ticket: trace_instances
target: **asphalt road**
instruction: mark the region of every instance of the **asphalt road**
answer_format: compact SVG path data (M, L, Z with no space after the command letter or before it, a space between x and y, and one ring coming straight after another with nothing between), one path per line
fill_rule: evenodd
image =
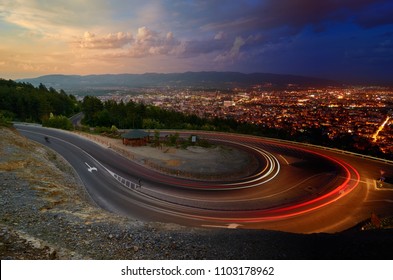
M220 133L208 133L198 132L198 136L214 141L236 146L251 153L258 158L258 167L250 176L237 180L203 181L180 178L159 173L129 160L121 156L108 147L104 147L72 133L32 125L14 124L20 133L33 140L49 147L64 157L76 170L92 199L99 206L112 212L148 221L169 222L191 226L241 228L261 228L303 233L320 232L335 232L347 229L370 217L371 213L386 215L393 213L393 188L377 188L376 181L382 174L387 177L393 177L393 163L378 161L349 154L294 143L249 136ZM49 136L49 142L44 139Z

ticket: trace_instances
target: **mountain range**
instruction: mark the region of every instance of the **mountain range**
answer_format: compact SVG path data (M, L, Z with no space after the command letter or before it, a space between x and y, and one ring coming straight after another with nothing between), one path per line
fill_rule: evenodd
M260 85L285 86L289 84L295 84L301 86L316 86L337 85L338 83L334 81L316 78L292 75L283 75L267 73L257 73L247 74L236 72L186 72L184 73L171 73L167 74L157 73L133 74L115 74L93 75L82 76L78 75L49 75L41 76L36 78L22 79L16 80L19 82L25 82L37 86L42 83L47 87L52 87L56 89L75 91L86 89L130 88L163 87L163 86L176 87L187 87L225 89L229 89L237 87L245 87L260 84Z

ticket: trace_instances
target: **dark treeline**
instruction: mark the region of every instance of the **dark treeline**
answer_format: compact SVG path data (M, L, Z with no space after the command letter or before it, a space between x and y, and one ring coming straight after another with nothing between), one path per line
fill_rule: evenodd
M251 125L241 124L232 119L225 119L213 118L215 119L201 118L192 114L191 115L171 110L163 109L159 107L131 101L127 103L122 102L118 103L114 101L107 101L103 102L96 97L86 96L81 105L82 110L85 115L83 123L92 127L108 127L115 126L120 129L176 129L199 130L204 130L233 132L242 131L246 133L247 127L251 127L256 128Z
M187 115L183 113L170 110L166 110L156 106L148 105L131 101L127 103L122 102L118 103L114 101L109 101L101 102L98 98L90 96L86 96L83 101L81 107L85 115L83 123L89 126L95 127L99 126L104 127L110 127L113 125L120 129L127 129L131 128L138 129L194 129L198 130L202 129L209 130L213 130L217 128L209 120L200 118L195 115Z
M68 117L72 115L79 110L78 103L73 95L68 95L62 90L59 92L52 88L47 88L42 84L37 88L30 84L16 82L11 80L0 79L0 115L1 117L13 120L41 123L49 119L51 115L60 115Z

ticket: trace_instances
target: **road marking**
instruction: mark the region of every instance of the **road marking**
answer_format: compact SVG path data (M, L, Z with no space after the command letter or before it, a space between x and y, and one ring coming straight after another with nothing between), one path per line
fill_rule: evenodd
M242 224L230 223L232 224L222 225L200 225L203 227L217 228L221 228L236 229L240 226L242 226Z
M119 182L122 185L131 190L137 191L136 190L137 188L141 188L141 184L139 179L139 184L138 184L131 181L127 179L120 176L113 172L108 169L107 170L113 178Z
M378 181L375 179L367 179L367 185L368 189L373 189L375 191L393 191L393 188L384 187L382 183L382 186L378 187L379 181Z
M239 226L243 226L241 224L231 223L233 224L228 224L227 228L231 229L235 229L239 227Z
M285 164L289 165L289 162L288 161L284 156L280 155L279 156L287 163Z
M88 167L88 171L92 173L92 171L97 171L97 168L96 167L92 167L87 163L85 161L85 163Z
M350 181L353 181L366 184L369 185L368 181L364 180L359 180L351 178ZM342 176L337 176L337 178L346 179L346 177Z

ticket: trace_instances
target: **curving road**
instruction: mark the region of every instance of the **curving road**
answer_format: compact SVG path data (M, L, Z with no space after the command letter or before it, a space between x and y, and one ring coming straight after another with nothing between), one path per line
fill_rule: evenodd
M249 176L235 180L203 181L180 178L162 174L124 158L109 148L101 146L75 134L59 130L24 124L14 124L20 133L33 140L49 147L63 156L76 170L92 199L101 207L110 211L148 221L170 222L191 226L239 228L259 228L308 233L313 232L334 232L344 230L370 217L371 213L382 215L393 213L393 189L376 187L376 179L380 177L382 171L386 177L393 177L393 166L391 162L362 158L351 154L288 142L250 136L220 133L198 132L198 135L209 140L237 147L253 154L258 160L258 165ZM45 141L45 136L49 136L50 142Z

